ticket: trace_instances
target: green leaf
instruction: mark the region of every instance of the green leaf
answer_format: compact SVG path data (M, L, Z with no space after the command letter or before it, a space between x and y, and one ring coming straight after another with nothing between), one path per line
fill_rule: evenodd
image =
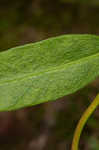
M30 106L42 103L48 101L55 100L65 95L73 93L86 85L92 81L99 76L99 36L89 35L65 35L59 37L53 38L32 44L30 44L23 46L14 48L4 52L0 52L0 111L6 111L18 109L23 107Z

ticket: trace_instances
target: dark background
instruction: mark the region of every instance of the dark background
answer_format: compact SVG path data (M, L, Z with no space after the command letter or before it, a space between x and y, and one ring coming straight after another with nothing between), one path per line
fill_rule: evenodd
M0 51L2 51L15 46L22 45L28 43L37 41L51 37L66 34L76 34L83 33L95 34L99 35L99 0L0 0ZM98 79L92 83L74 94L65 97L60 100L39 105L11 112L0 112L0 150L70 150L71 145L74 131L77 123L81 116L84 111L88 106L99 91L99 81ZM99 150L99 113L98 108L88 121L84 129L80 141L80 150Z

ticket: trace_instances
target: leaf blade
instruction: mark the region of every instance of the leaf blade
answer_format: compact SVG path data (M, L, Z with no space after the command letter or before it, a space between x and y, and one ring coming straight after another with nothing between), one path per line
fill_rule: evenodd
M6 52L0 53L0 94L1 98L0 103L0 110L3 111L13 110L24 107L29 106L35 105L47 101L54 100L68 94L70 94L78 90L86 85L92 81L99 76L99 37L92 35L64 35L66 36L61 36L57 38L53 38L32 44L15 48L10 50Z

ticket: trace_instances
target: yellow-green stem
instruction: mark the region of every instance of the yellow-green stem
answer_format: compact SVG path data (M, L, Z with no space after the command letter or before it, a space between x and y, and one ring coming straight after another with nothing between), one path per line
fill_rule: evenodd
M85 124L86 123L88 119L99 104L99 93L87 109L82 116L76 128L73 139L72 146L71 150L78 150L80 136Z

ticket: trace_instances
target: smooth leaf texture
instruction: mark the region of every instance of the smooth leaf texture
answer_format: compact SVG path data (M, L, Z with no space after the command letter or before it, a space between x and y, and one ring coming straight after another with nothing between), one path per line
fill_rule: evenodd
M86 85L97 77L99 76L99 36L89 35L66 35L54 38L53 38L32 44L30 44L23 46L14 48L4 52L0 52L0 111L6 111L18 109L23 107L30 106L42 103L48 101L57 99L63 96L74 92L78 90Z

